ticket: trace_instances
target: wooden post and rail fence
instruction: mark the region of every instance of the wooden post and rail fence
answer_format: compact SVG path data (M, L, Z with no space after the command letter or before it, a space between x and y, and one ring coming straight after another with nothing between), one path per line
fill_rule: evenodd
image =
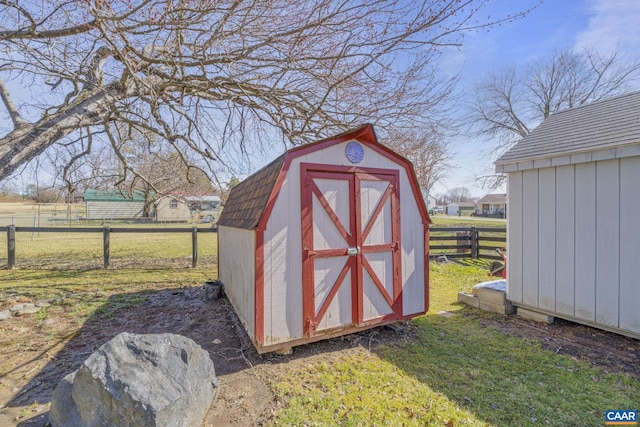
M430 227L430 257L464 258L502 260L502 258L495 249L506 248L506 227Z
M91 228L87 227L20 227L12 225L0 227L0 231L6 230L7 236L7 269L14 269L16 266L16 232L47 233L102 233L103 237L103 262L104 268L110 267L110 237L112 233L191 233L192 247L192 267L196 269L198 262L198 233L207 232L216 232L217 230L211 228L199 229L195 226L191 228L147 228L130 228L112 227L108 226Z
M445 256L449 258L494 259L498 260L502 259L494 250L506 247L506 227L430 227L430 257L438 257ZM101 227L18 227L14 225L0 227L0 231L6 231L7 239L7 269L13 269L16 265L16 232L45 233L103 233L103 262L104 268L110 267L110 237L112 233L192 233L192 267L196 269L198 262L198 233L207 232L216 232L215 228L199 229L195 226L191 228L126 228L105 226Z

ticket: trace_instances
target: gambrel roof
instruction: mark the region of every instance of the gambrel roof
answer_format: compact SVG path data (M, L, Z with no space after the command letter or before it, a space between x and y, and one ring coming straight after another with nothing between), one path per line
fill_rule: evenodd
M420 209L429 223L423 199L420 194L412 165L409 161L378 142L372 125L368 124L339 135L290 149L271 163L267 165L237 185L233 187L218 221L216 225L245 229L255 229L265 216L265 212L270 210L269 205L276 197L283 179L293 158L306 153L351 140L356 140L369 147L394 160L405 168L410 179L416 186L413 190L417 201L419 198Z
M497 172L505 172L583 162L640 155L640 91L638 91L559 112L552 115L500 157L495 163Z
M237 228L252 229L256 227L268 202L285 159L285 154L281 156L252 175L231 189L228 199L218 221L217 225Z

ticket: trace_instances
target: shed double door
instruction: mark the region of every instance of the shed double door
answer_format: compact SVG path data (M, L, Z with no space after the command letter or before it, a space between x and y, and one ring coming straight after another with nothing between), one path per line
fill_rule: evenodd
M402 298L400 248L400 210L397 171L377 169L303 164L301 168L303 276L303 325L305 336L310 337L318 333L328 333L332 330L365 326L402 317Z

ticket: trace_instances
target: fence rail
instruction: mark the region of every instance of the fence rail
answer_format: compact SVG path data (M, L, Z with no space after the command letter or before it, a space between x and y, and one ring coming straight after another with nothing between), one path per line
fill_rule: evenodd
M429 249L431 257L445 256L449 258L458 258L489 259L502 260L502 257L496 254L495 250L506 247L506 227L430 227L430 244Z
M192 267L196 269L198 262L198 234L215 232L218 230L211 228L207 228L199 229L196 225L190 228L184 227L113 227L109 226L97 227L18 227L14 225L0 226L0 232L6 232L7 238L7 269L14 269L16 266L16 232L23 232L32 233L32 236L36 233L102 233L103 249L103 267L107 269L110 265L111 233L117 233L191 233L191 251Z
M506 227L431 227L430 232L430 256L434 257L445 256L449 258L479 258L501 260L495 249L506 247ZM60 234L73 233L85 233L102 234L102 263L105 269L111 265L111 234L152 233L166 234L171 233L191 234L191 264L194 269L198 264L198 234L215 232L217 230L211 228L185 227L113 227L109 226L97 227L26 227L10 225L8 226L0 226L0 232L6 232L7 238L7 268L12 269L16 267L16 252L17 248L16 233L31 233L32 237L40 233L56 233Z

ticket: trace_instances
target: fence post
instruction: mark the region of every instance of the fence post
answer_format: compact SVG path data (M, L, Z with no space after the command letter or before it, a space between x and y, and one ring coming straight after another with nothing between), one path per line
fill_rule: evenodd
M104 264L104 268L108 268L110 264L110 226L104 226L103 229L103 252Z
M8 261L7 268L11 270L15 268L15 226L16 225L12 224L8 226L7 231L8 256Z
M192 229L192 267L195 268L197 267L198 259L198 248L197 235L198 229L195 225Z
M470 237L471 249L471 258L473 259L477 259L479 254L479 250L478 233L476 227L471 227Z

